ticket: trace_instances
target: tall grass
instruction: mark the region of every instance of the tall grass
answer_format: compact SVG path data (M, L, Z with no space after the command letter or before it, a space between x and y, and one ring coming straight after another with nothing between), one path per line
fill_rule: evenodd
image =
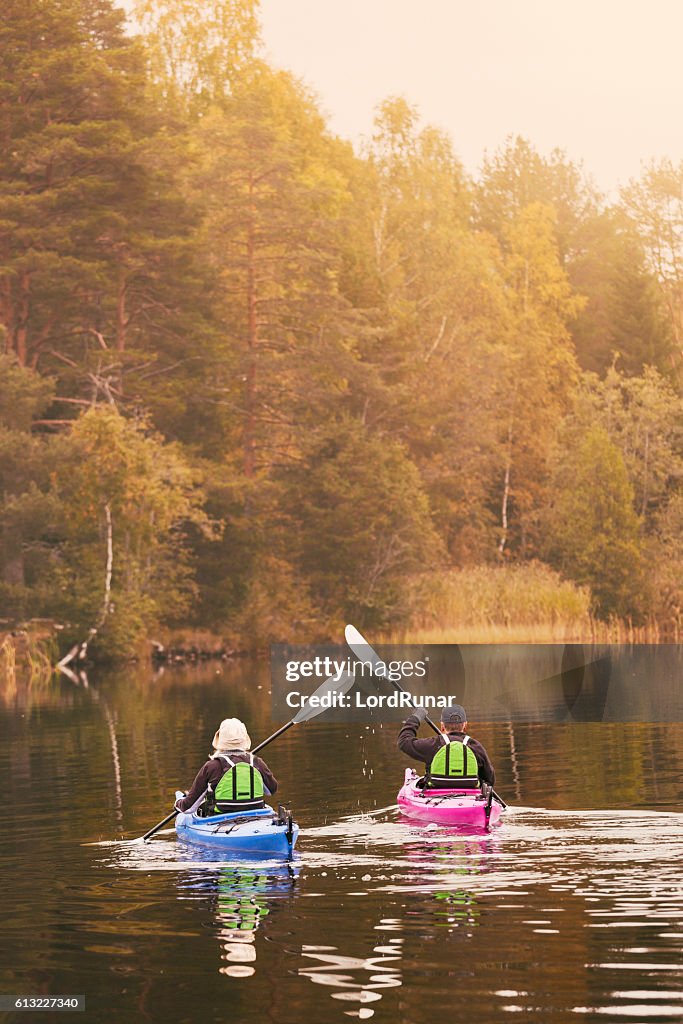
M0 679L9 679L14 681L16 677L16 647L12 638L8 635L0 637Z
M548 566L537 562L506 566L479 566L441 573L425 574L415 579L412 602L412 614L407 626L389 639L398 642L449 643L613 642L657 641L659 637L654 626L636 629L629 624L614 620L608 623L595 620L591 613L591 595L589 590L564 579Z
M48 685L53 677L53 663L56 657L56 645L53 638L49 636L42 630L23 630L17 633L0 634L0 698L7 704L11 703L16 695L19 685L29 688Z

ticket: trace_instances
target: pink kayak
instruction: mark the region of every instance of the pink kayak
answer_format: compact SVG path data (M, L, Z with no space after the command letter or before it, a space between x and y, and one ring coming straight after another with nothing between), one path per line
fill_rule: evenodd
M423 791L416 784L420 777L413 769L406 769L404 784L397 796L398 805L403 814L415 820L443 825L485 827L486 823L485 814L486 800L478 790L448 789ZM489 824L494 824L500 819L502 807L494 800L491 805Z

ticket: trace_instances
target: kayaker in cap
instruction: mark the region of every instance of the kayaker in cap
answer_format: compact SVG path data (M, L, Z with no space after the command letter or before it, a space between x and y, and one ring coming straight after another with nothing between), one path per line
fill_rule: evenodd
M250 809L264 805L263 795L273 795L279 785L265 762L260 758L249 753L251 740L244 724L238 718L224 719L213 737L214 752L201 768L188 792L176 791L175 808L180 811L194 810L202 804L208 814Z
M477 788L483 783L493 786L495 782L494 769L482 744L467 734L467 716L464 708L458 704L442 709L441 722L441 736L430 738L417 738L417 732L421 723L427 716L426 709L419 707L404 722L398 735L398 746L401 751L416 760L423 762L426 767L424 786L428 788Z

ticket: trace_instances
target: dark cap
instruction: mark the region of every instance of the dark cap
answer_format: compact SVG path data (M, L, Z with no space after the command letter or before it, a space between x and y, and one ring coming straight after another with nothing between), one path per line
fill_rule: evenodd
M444 724L457 723L463 723L467 721L467 715L464 708L460 705L454 704L443 709L441 715L441 720Z

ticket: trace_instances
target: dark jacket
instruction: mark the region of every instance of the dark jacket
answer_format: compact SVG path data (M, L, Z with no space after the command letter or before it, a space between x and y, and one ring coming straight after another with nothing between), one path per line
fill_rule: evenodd
M417 761L423 762L428 769L438 750L444 745L442 740L436 736L432 738L417 738L420 721L416 716L411 716L404 721L398 736L398 746L401 751ZM468 745L474 754L479 768L479 780L491 785L495 785L495 772L484 747L477 740L470 737ZM447 733L452 741L462 742L465 734L454 730Z
M183 811L192 806L195 802L206 790L210 782L213 790L229 767L223 759L211 757L200 769L190 789L185 796L176 803L176 808ZM254 767L262 774L264 785L271 794L275 793L278 787L277 781L264 761L259 756L254 756ZM235 763L244 762L249 762L249 755L244 752L236 752L228 751L228 755Z

